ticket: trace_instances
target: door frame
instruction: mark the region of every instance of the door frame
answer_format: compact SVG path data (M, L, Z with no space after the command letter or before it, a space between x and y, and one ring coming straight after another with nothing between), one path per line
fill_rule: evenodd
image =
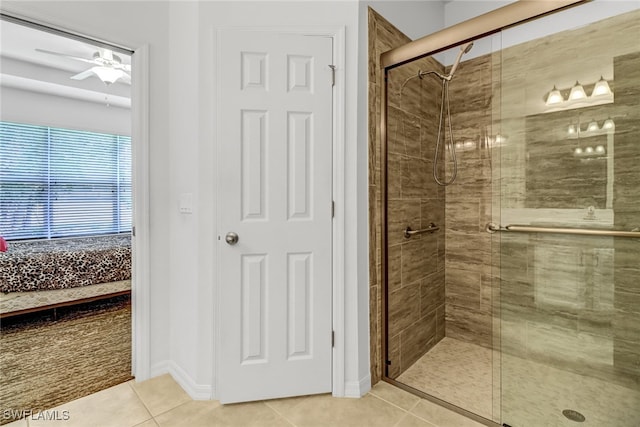
M132 239L131 260L131 373L139 382L150 378L150 258L149 252L150 244L150 211L149 190L150 186L149 147L150 138L149 65L149 46L145 43L134 48L118 44L95 36L87 32L79 32L71 30L60 24L51 22L45 17L2 7L0 13L9 20L73 39L79 39L131 51L132 78L130 115L131 119L132 157L132 222L135 229L135 239Z
M332 396L341 397L345 395L345 271L344 259L345 249L345 174L345 96L346 92L345 71L345 26L324 26L309 28L292 26L262 27L231 26L229 27L215 27L213 33L214 44L216 51L216 63L214 69L213 99L215 100L215 123L219 123L222 107L218 88L219 84L220 68L223 64L220 57L220 33L226 31L264 32L305 36L333 38L333 63L336 67L332 107L332 197L335 204L334 217L332 223L332 320L334 335L334 343L332 354ZM213 398L217 398L219 388L220 332L220 255L215 244L214 255L214 268L216 272L213 279L214 309L213 341L215 346L213 373ZM216 178L214 186L216 206L215 231L218 237L222 231L219 229L220 207L224 205L220 199L219 191L220 181L218 163L221 137L218 125L216 127L213 146L216 159L211 163L216 165Z

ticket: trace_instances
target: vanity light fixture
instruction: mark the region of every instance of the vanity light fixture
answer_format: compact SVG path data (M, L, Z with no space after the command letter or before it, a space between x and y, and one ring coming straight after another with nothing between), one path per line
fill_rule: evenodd
M576 124L570 124L567 129L567 139L573 139L592 136L608 134L614 132L615 128L615 123L610 117L604 121L602 126L600 127L597 121L592 119L587 125L586 129L582 129L582 125L580 123Z
M583 99L586 99L587 97L586 93L582 85L577 81L576 81L575 85L572 87L569 96L569 100L572 101Z
M612 103L614 95L609 86L608 81L601 76L597 82L586 86L592 95L587 95L585 88L578 80L571 88L559 89L554 85L552 90L543 98L546 106L545 112L550 112L578 108L589 106Z
M558 90L554 84L554 86L552 90L549 94L546 101L546 105L549 106L557 104L564 102L564 99L559 89Z
M593 97L595 96L612 95L612 92L609 86L607 81L601 76L600 81L596 82L593 90L591 96Z
M615 124L613 120L610 118L608 118L604 123L602 129L605 129L610 130L615 128Z

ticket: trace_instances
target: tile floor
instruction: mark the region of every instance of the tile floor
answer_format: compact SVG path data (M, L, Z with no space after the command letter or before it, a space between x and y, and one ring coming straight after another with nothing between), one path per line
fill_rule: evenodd
M573 427L579 425L585 427L640 427L640 384L630 387L626 387L594 377L582 375L542 363L506 354L500 356L499 365L494 365L493 357L498 357L491 350L447 337L442 340L412 366L399 376L397 380L441 399L490 419L493 415L510 425L520 427ZM586 417L585 421L578 423L568 420L561 412L566 409L576 410Z
M68 403L44 412L43 415L56 416L67 420L42 420L36 415L6 425L12 427L88 427L160 427L253 426L270 426L375 427L476 427L481 425L467 418L383 382L376 384L371 391L361 399L334 398L329 395L318 395L231 405L222 405L216 401L193 401L168 374L140 383L130 381Z
M397 380L414 388L482 416L488 419L492 419L493 410L492 387L494 383L493 374L492 351L481 346L445 337L415 363L399 376Z

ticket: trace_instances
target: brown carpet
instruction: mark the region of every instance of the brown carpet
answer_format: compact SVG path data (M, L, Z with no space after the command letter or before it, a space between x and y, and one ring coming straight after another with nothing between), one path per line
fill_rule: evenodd
M5 415L10 412L48 409L107 388L131 379L131 305L129 296L121 296L106 300L4 319L0 325L0 416L0 425L13 421Z

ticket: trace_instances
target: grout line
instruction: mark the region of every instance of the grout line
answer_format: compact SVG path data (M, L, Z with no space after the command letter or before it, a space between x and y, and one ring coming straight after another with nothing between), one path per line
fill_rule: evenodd
M393 427L397 427L400 423L410 415L408 412L405 412L400 418L393 426Z
M184 402L172 408L166 410L155 415L151 415L155 422L155 419L157 417L163 415L176 409L189 403L194 402L194 401L192 398L191 400ZM216 402L213 400L208 400L208 402Z
M408 413L409 411L401 407L396 404L385 399L370 392L368 394L372 395L371 396L376 398L403 411Z
M145 422L149 420L150 419L154 419L154 417L149 408L137 391L133 385L132 381L136 381L135 380L131 380L127 382L127 383L134 393L134 394L138 399L138 400L143 406L147 411L150 417L149 419L145 420Z
M290 424L295 427L297 426L290 420L290 419L270 405L267 401L262 401L266 406L277 414ZM306 397L305 399L302 400L306 400Z

